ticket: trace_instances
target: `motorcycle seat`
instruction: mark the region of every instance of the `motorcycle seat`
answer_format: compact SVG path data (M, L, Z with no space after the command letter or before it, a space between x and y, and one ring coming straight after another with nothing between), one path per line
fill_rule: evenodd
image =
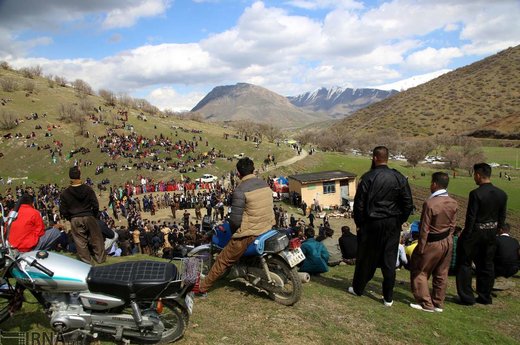
M171 281L175 281L177 277L177 269L175 265L166 262L150 261L134 261L118 263L104 266L92 267L87 277L87 283L90 292L108 294L126 300L133 298L140 299L156 298L168 285ZM180 280L178 283L180 288Z
M255 256L262 255L264 252L265 241L279 233L277 230L270 230L258 236L247 248L245 254L244 252L244 256Z

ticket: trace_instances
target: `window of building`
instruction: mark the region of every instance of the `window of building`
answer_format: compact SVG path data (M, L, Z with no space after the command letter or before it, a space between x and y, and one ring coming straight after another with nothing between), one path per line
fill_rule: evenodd
M330 182L324 182L323 185L323 194L332 194L336 192L335 183L334 181Z

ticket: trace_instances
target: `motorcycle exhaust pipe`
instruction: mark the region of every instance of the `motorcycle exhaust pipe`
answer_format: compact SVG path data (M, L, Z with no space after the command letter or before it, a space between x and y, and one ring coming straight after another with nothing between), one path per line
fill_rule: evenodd
M298 274L300 278L302 283L308 283L310 281L310 277L309 273L305 272L298 272Z

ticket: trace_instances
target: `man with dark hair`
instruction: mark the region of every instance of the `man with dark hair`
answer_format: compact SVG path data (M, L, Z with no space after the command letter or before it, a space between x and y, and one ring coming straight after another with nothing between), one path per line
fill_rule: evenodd
M40 212L33 207L34 196L26 193L20 197L20 206L17 217L14 221L11 226L8 240L10 244L20 252L27 252L35 250L48 250L52 248L55 243L60 237L61 233L58 228L63 226L58 224L54 227L45 230L45 226Z
M506 223L499 229L499 233L496 239L496 252L494 260L495 273L495 277L501 277L508 278L514 275L519 271L520 259L520 246L518 240L510 236L510 226Z
M253 161L247 157L239 160L236 165L237 171L237 175L241 181L234 191L232 200L231 211L229 218L230 227L233 234L231 239L218 256L205 279L200 283L200 292L206 292L221 275L243 255L249 245L254 241L256 237L272 228L275 223L272 194L270 187L262 180L255 177Z
M363 175L357 189L354 202L354 220L358 229L357 235L358 239L358 250L355 271L352 286L348 288L348 292L357 296L361 296L367 284L372 278L377 267L380 267L383 275L383 305L390 307L393 303L393 290L395 283L395 274L397 255L400 237L401 226L408 219L413 207L412 197L410 187L406 178L396 170L388 168L388 149L382 145L373 149L371 170Z
M106 259L106 252L104 248L104 241L102 233L97 221L99 210L99 204L96 196L92 188L81 181L81 173L78 166L74 166L69 169L69 177L71 180L71 185L60 194L60 212L63 217L71 222L71 234L76 247L77 254L82 261L91 264L91 255L89 247L93 249L93 259L98 263L103 263Z
M466 305L472 305L476 302L482 304L492 304L491 290L494 284L494 266L493 262L495 254L497 229L504 227L506 216L507 194L491 184L491 166L485 163L474 164L474 181L479 187L470 192L466 216L465 227L458 242L456 285L460 303ZM475 298L471 285L472 277L471 266L473 261L476 267L476 291L479 297Z
M432 176L430 188L431 196L424 202L421 215L418 244L412 254L410 271L411 289L417 303L410 303L411 308L429 312L442 312L447 284L447 279L452 253L452 236L455 226L458 203L448 195L447 189L449 181L448 173L441 172L434 172ZM431 295L428 286L428 278L432 276L433 289Z
M351 233L351 230L349 226L346 225L341 227L342 234L338 241L339 246L342 254L343 261L350 265L355 264L357 251L357 236Z

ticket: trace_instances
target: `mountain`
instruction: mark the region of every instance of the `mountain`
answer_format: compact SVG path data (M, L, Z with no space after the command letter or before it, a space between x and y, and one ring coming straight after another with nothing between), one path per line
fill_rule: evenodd
M472 135L476 133L481 137L516 138L520 133L520 46L516 46L474 63L442 75L428 82L402 92L358 111L348 118L335 125L338 130L360 136L395 128L403 137L422 137L449 134L457 134Z
M333 117L343 117L369 105L380 101L397 93L395 90L387 91L366 88L358 89L347 88L345 89L339 87L331 88L330 89L322 87L314 91L295 96L288 97L289 101L294 105L303 109L318 112L324 112Z
M328 119L328 117L314 113L301 110L290 103L288 99L262 87L246 83L239 83L235 85L217 86L201 100L191 111L199 113L207 120L214 121L225 121L248 120L255 122L259 122L275 124L279 127L298 127L305 124Z

